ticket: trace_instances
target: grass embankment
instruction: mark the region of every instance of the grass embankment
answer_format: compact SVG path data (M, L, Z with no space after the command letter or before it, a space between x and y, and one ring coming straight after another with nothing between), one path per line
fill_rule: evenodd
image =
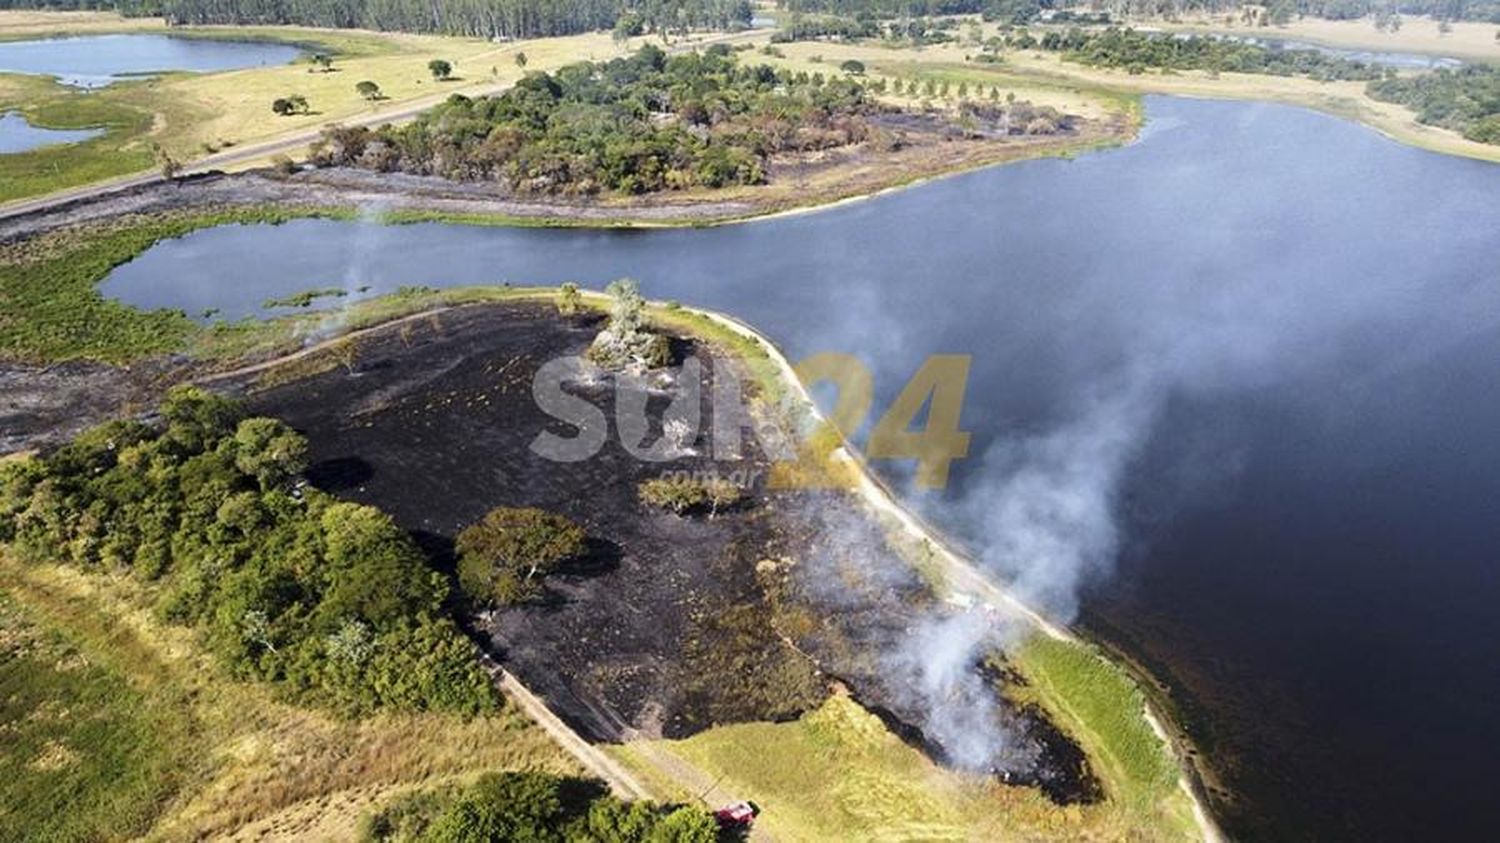
M773 836L790 840L1189 839L1197 835L1189 806L1176 788L1174 771L1154 738L1124 765L1100 764L1093 750L1116 747L1106 740L1086 746L1110 793L1105 803L1087 806L1057 807L1034 789L1004 786L993 779L945 771L887 730L878 718L847 697L838 694L799 720L782 724L752 723L717 727L686 740L628 744L613 751L626 764L646 772L659 767L658 752L687 763L717 785L708 797L748 796L764 809L761 821ZM1117 689L1088 669L1073 671L1060 667L1059 686L1067 688L1067 703L1106 718L1092 728L1113 738L1117 721L1125 734L1149 729L1149 725L1127 723L1140 708L1126 708L1123 717L1108 707L1111 703L1129 704L1130 698L1116 699Z
M438 714L383 715L352 721L279 702L265 686L228 679L189 629L161 625L149 610L150 592L133 578L105 573L86 573L51 565L25 565L0 556L0 632L6 660L0 666L0 729L5 735L7 757L19 759L26 772L0 781L0 816L7 828L25 828L34 839L117 838L195 839L237 832L294 838L350 839L362 813L400 791L467 780L485 770L532 768L577 775L577 767L531 722L508 706L496 715L470 719Z
M286 42L334 55L333 72L316 72L306 56L293 64L204 74L170 73L154 78L118 82L98 91L78 91L43 78L0 74L0 110L20 110L34 125L50 128L107 127L106 135L86 142L9 155L0 166L0 203L133 174L153 168L152 143L159 144L178 161L189 162L215 153L315 131L326 123L365 119L437 103L451 93L472 94L501 87L521 77L514 54L525 51L530 69L555 67L579 59L614 55L617 48L607 35L595 33L498 45L483 39L289 27L167 27L160 19L126 19L94 13L0 12L0 40L118 32L169 34L180 37ZM269 110L273 99L299 93L310 102L309 114L277 117ZM435 82L426 64L439 57L455 65L453 80ZM379 85L384 98L368 102L355 91L355 84L366 79Z

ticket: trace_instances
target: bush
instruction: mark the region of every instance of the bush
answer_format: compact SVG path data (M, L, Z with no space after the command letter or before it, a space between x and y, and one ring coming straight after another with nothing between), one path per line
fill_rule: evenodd
M562 562L580 555L585 549L586 538L583 530L566 517L533 508L501 508L493 509L477 523L465 529L457 539L459 583L464 593L479 605L519 603L534 597L540 592L542 579Z
M562 843L566 841L608 841L612 843L714 843L720 834L716 820L705 811L687 807L666 807L647 802L625 803L611 796L596 782L527 771L484 774L469 787L428 790L401 796L363 821L362 839L376 843L387 841L420 841L424 843L450 843L476 841L531 841L535 843Z
M671 474L662 477L652 478L641 482L638 487L638 498L646 505L668 510L678 515L687 514L695 510L708 509L711 517L741 501L743 493L739 486L725 479L717 478L702 480L682 474Z

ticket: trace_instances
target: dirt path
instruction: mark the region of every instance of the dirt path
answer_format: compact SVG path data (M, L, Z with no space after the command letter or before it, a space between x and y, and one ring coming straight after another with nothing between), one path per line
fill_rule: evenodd
M278 154L300 151L318 139L325 128L332 125L351 127L373 127L407 122L444 101L455 92L471 97L491 96L508 90L512 83L493 83L448 90L438 94L407 101L392 110L352 117L297 131L214 154L186 163L181 171L183 175L199 174L243 165ZM151 171L81 186L0 206L0 219L15 217L162 181L161 174ZM720 34L670 47L668 53L690 52L720 43L733 43L760 35L759 31Z
M652 793L628 770L584 739L557 717L541 700L487 653L480 651L480 662L501 690L510 699L564 749L593 774L605 782L620 798L628 800L644 800L652 798Z
M695 765L648 741L630 742L629 747L644 761L649 764L659 773L671 779L690 793L709 811L744 800L744 796L732 793L722 786L723 776L715 779ZM752 824L748 839L765 843L774 843L775 838L760 824Z

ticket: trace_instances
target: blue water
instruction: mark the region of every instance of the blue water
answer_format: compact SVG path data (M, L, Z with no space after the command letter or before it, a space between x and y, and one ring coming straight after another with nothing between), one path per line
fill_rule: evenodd
M64 84L86 88L102 87L125 77L171 71L211 72L289 63L299 55L300 49L292 45L264 42L237 42L187 38L149 34L114 34L24 41L0 42L0 72L53 76Z
M46 146L79 142L102 134L103 129L88 129L60 130L32 126L23 115L13 112L0 113L0 155L21 152Z
M1081 620L1147 661L1195 716L1193 729L1243 800L1224 809L1236 832L1257 838L1440 839L1500 825L1500 803L1489 793L1500 745L1500 303L1500 166L1405 148L1363 127L1294 107L1150 97L1140 142L1073 160L1038 160L981 171L822 212L705 230L621 231L510 229L429 224L394 227L327 221L214 228L161 244L112 273L103 293L143 307L220 308L227 317L259 313L263 300L329 284L389 291L404 284L604 282L628 274L651 296L732 311L765 330L796 357L822 351L852 352L873 368L882 405L931 353L973 355L962 423L974 438L945 495L915 498L941 523L962 535L1033 599L1065 613L1081 595ZM1017 528L1015 506L1051 501L1054 535Z

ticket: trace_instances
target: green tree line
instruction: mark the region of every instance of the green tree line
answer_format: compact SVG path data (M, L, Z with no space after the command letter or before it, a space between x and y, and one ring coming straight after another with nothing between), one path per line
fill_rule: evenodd
M1369 94L1377 99L1406 105L1415 111L1420 122L1457 131L1467 138L1481 143L1500 144L1500 68L1490 65L1469 65L1455 70L1443 69L1414 76L1390 78L1373 82L1368 86Z
M448 616L449 586L402 528L376 508L343 502L304 485L299 476L306 466L307 442L278 420L247 417L238 404L195 388L174 389L162 405L159 425L117 420L90 431L46 456L7 464L0 471L0 541L25 562L68 562L87 569L128 571L151 586L157 612L165 621L196 626L224 665L235 675L273 682L289 696L356 714L379 708L477 713L494 707L496 694L476 659L473 646Z
M1152 69L1253 73L1284 76L1301 76L1322 80L1373 80L1385 77L1386 70L1376 65L1331 55L1313 49L1288 49L1269 47L1228 39L1200 36L1184 37L1112 27L1101 32L1074 28L1065 32L1049 31L1039 40L1026 33L1014 33L1007 42L1010 46L1026 49L1036 46L1050 50L1062 51L1067 59L1091 66L1126 69L1134 73Z
M578 63L551 73L532 73L499 96L473 99L457 95L409 124L400 127L330 129L312 158L316 164L437 175L455 180L497 180L524 194L587 195L606 191L633 194L697 186L714 188L763 182L767 159L776 153L831 148L867 139L873 129L863 116L873 107L861 85L850 79L738 64L732 51L720 45L705 52L670 56L652 44L629 57L602 63Z
M704 810L688 807L666 807L647 802L624 802L606 793L594 782L528 771L486 774L466 787L451 787L406 793L365 819L359 838L366 843L476 843L480 841L526 841L530 843L713 843L721 837L716 820Z

